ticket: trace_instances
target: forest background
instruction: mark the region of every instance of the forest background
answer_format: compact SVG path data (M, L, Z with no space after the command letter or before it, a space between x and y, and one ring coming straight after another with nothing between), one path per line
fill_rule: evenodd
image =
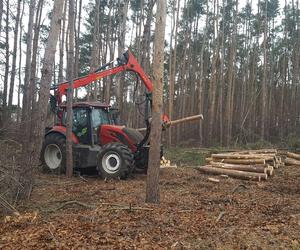
M167 27L165 49L164 111L173 119L201 113L206 117L203 121L180 125L169 130L165 136L169 146L186 144L206 146L227 146L258 142L262 144L295 141L300 132L300 92L299 88L300 72L300 17L299 0L241 1L223 0L170 0L167 7ZM67 0L65 3L52 77L52 85L68 79L67 68L74 66L75 76L81 76L114 59L128 48L133 52L145 71L151 76L156 0L103 0L89 1L75 0L75 65L68 65L67 54L69 49L68 30ZM46 0L5 0L0 2L0 100L2 129L28 121L36 107L39 95L42 62L54 3ZM133 74L121 74L97 81L91 86L75 92L75 99L99 100L103 102L108 102L120 109L121 119L130 126L137 128L143 126L142 105L144 89Z

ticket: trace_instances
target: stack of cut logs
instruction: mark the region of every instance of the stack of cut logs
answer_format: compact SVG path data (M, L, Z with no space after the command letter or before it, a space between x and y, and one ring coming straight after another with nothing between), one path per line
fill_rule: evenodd
M300 166L300 154L293 153L289 152L288 151L286 156L288 157L285 160L285 165L296 166Z
M210 158L206 158L207 165L197 168L200 171L204 173L232 177L241 179L254 180L267 180L268 176L272 176L275 169L283 165L281 159L278 155L276 149L264 149L260 150L252 150L235 152L225 153L212 154Z

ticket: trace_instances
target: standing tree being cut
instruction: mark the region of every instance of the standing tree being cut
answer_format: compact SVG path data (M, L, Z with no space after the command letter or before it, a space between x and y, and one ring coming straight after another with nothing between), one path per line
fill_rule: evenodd
M153 80L154 86L153 93L152 114L152 118L150 140L150 145L148 169L147 179L146 194L146 202L153 203L159 203L160 198L159 191L159 178L160 156L160 151L162 124L161 119L162 115L163 93L163 78L164 56L165 27L166 21L166 0L157 0L157 9L155 29L154 47L153 68Z

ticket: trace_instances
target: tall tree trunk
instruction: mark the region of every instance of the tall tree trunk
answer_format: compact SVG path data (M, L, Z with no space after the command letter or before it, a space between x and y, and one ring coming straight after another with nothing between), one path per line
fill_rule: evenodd
M2 26L2 22L3 8L3 1L0 1L0 34L1 36Z
M216 4L216 0L214 0L214 47L211 70L211 75L209 91L209 98L208 119L208 136L205 141L209 144L213 143L212 142L213 135L215 124L216 98L216 94L217 88L216 90L217 76L217 67L219 56L219 44L218 39L219 35L218 30L218 4Z
M109 20L108 19L108 24L106 38L106 43L108 47L109 51L109 59L111 62L114 58L114 52L112 44L113 30L112 23L112 19L114 15L113 12L113 2L114 1L110 0L110 4L108 16ZM109 104L110 102L110 92L112 84L112 77L110 76L108 76L106 80L106 84L104 90L104 98L105 102Z
M18 49L19 25L21 9L21 0L18 0L17 8L17 12L16 17L14 31L13 54L12 52L13 59L12 57L12 66L10 82L9 96L8 103L8 118L12 117L11 116L12 108L13 96L15 83L16 69L17 49Z
M7 0L6 3L6 16L5 35L5 59L6 57L5 66L4 84L3 95L3 109L4 115L3 113L4 119L2 120L6 120L7 118L7 99L8 85L9 67L10 56L9 37L9 0Z
M223 19L222 26L221 45L221 51L220 68L221 66L220 73L220 87L219 102L219 106L220 112L219 110L220 118L219 116L220 123L219 121L220 125L219 127L220 129L220 143L221 147L223 145L224 131L223 114L223 110L224 90L225 83L224 70L225 64L224 66L225 58L225 21L224 23L225 17L225 0L223 0L222 3L222 21Z
M38 3L36 13L34 28L34 34L32 48L32 52L31 69L29 87L29 99L31 110L31 117L33 117L32 111L33 112L34 112L36 104L37 97L36 76L37 65L36 67L37 60L38 48L39 35L40 33L42 12L43 8L44 0L39 0Z
M23 178L26 178L28 180L28 184L32 183L31 181L33 177L32 173L34 168L39 162L39 157L42 146L42 142L44 135L44 130L46 123L48 105L49 97L50 85L52 77L53 64L56 50L57 41L59 34L62 16L64 0L54 0L54 8L52 13L52 17L50 25L50 31L48 36L47 43L45 49L40 85L38 104L34 114L35 118L31 119L32 127L31 131L30 129L31 135L29 138L30 141L25 144L23 153L25 161L23 169L24 173ZM30 190L29 186L27 185L24 187L28 190Z
M80 70L79 69L79 61L80 55L79 47L80 41L81 23L82 4L82 0L79 0L79 4L78 11L77 29L75 32L76 36L75 34L75 69L74 75L76 79L79 75ZM76 88L75 93L75 101L76 101L78 96L78 92Z
M179 18L180 4L180 0L176 0L174 1L173 22L173 28L175 30L174 35L174 50L173 52L172 46L173 30L170 39L170 73L169 94L169 98L168 111L170 120L174 119L173 118L173 117L174 95L176 70L177 50L177 43L178 35L177 37ZM168 145L171 146L172 142L172 128L170 127L168 131ZM175 10L176 12L176 20L175 17ZM175 5L176 7L177 5L177 11L176 9Z
M225 131L226 145L229 146L232 138L232 133L233 113L234 91L235 73L235 69L236 45L237 21L238 1L236 1L236 9L234 15L234 24L232 37L231 42L229 59L228 80L228 87L226 99L226 107L225 126L226 130Z
M122 2L123 5L121 9L121 5L119 11L120 11L119 15L120 21L118 40L118 56L121 56L125 48L125 43L126 27L126 23L128 10L129 0L125 0L126 1ZM119 111L121 115L121 120L123 120L123 110L124 82L125 79L124 74L120 74L116 76L116 87L117 91L116 95L116 99L118 106Z
M18 124L20 120L20 100L21 92L22 74L22 39L22 31L23 27L22 22L23 24L24 7L25 5L23 1L22 6L22 11L21 13L19 25L20 25L20 31L19 48L19 62L18 69L19 67L18 74L19 81L18 84L17 101L17 116L16 120Z
M97 65L97 58L99 47L98 48L99 42L99 24L100 6L100 0L95 0L95 17L93 35L92 46L91 55L90 68L90 72L92 72L96 69Z
M60 28L59 45L59 63L58 78L58 82L63 82L64 80L64 56L65 48L64 50L66 31L65 33L66 27L66 21L67 5L68 1L65 1L64 6L64 10L63 15L62 24Z
M204 82L204 53L207 41L207 34L209 15L209 7L208 2L207 0L206 7L206 18L205 27L204 31L203 40L200 53L200 67L198 89L198 112L201 114L205 113L204 112L204 102L203 98ZM199 144L202 145L203 145L204 141L203 134L203 124L202 119L200 119L199 124Z
M31 100L29 96L29 83L31 76L32 71L31 68L32 43L33 37L33 21L35 12L36 4L36 0L30 0L29 9L29 13L28 26L26 38L26 55L25 70L24 87L23 100L22 105L23 103L22 116L22 121L24 121L29 118L29 113Z
M263 43L264 53L263 75L262 88L261 101L262 99L261 119L261 129L260 134L261 140L262 140L266 139L265 134L266 126L266 122L268 118L267 115L267 67L268 60L267 59L268 52L267 45L267 34L268 26L267 15L268 1L265 1L265 5L264 22L264 39Z
M69 38L68 65L71 65L68 69L68 74L69 78L68 80L67 103L67 114L66 121L67 125L66 140L66 173L67 177L71 177L73 173L73 160L72 141L72 137L73 115L72 109L73 97L73 92L74 66L73 68L74 62L74 37L75 33L74 28L74 21L75 17L74 8L74 0L69 0L69 11L68 20Z
M147 177L146 194L146 202L155 203L159 203L160 200L159 185L160 152L161 132L161 118L162 114L163 94L163 79L164 57L165 25L166 27L166 0L158 0L157 7L155 30L154 46L153 69L153 79L154 85L153 94L152 117L150 140L149 165Z
M100 0L95 0L95 19L94 23L93 36L91 53L90 68L90 72L96 71L95 70L97 66L98 57L99 47L99 29L100 21L99 23L100 7ZM96 100L97 98L97 83L95 83L96 87L95 86L96 90L94 91L92 91L92 85L88 86L88 100Z

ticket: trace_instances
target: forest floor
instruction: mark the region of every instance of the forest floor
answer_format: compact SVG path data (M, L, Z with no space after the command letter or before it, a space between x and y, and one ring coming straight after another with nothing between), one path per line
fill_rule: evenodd
M234 179L220 179L220 183L213 183L208 180L208 176L203 174L192 168L182 166L177 168L167 168L161 169L160 178L161 201L160 205L144 204L146 175L137 175L127 180L121 181L113 180L106 182L95 176L74 177L70 179L60 176L55 176L47 174L38 174L30 201L18 207L20 216L7 216L1 219L0 228L0 249L7 249L300 249L300 168L294 167L284 167L276 170L273 177L264 182L245 181Z

